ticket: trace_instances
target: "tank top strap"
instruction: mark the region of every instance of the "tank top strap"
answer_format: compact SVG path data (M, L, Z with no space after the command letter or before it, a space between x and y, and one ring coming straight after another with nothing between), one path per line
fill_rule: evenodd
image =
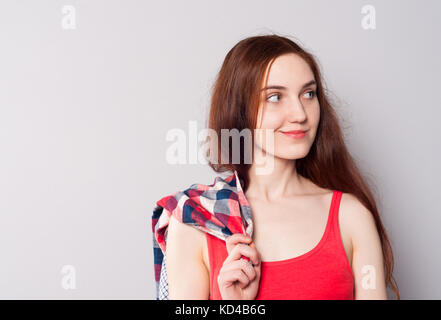
M208 252L208 256L210 271L210 293L209 300L222 300L222 299L217 281L217 277L224 262L228 255L225 241L222 240L208 233L205 233Z
M333 238L334 239L339 240L340 236L339 221L339 211L342 194L342 192L338 190L334 190L333 193L330 210L329 217L330 222L329 225L330 230L329 231L329 236Z

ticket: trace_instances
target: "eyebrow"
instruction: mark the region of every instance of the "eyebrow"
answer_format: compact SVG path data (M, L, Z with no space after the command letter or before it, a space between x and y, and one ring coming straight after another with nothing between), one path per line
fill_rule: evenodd
M285 90L287 90L287 87L283 86L275 85L271 85L273 86L268 86L264 88L261 89L261 91L272 89ZM316 84L316 81L314 80L312 80L306 83L302 86L301 90L305 89L305 88L310 86Z

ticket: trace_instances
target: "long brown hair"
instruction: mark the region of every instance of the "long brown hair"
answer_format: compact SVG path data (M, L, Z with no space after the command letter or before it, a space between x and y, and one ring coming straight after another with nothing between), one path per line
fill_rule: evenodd
M286 37L272 34L249 37L242 40L235 45L228 53L213 85L208 127L217 133L218 157L215 161L208 159L209 166L217 172L237 171L243 185L244 192L247 188L249 180L248 172L250 165L243 162L243 144L241 140L240 163L220 163L219 158L225 151L222 147L221 138L221 129L254 129L256 126L260 95L259 91L263 83L266 70L279 55L290 53L295 53L304 59L310 67L315 77L317 85L317 95L320 106L320 119L315 140L308 154L304 158L296 160L296 169L299 174L321 187L352 194L372 213L380 237L384 261L386 283L395 293L398 299L400 298L398 289L393 274L393 266L394 262L392 249L384 227L381 221L374 197L366 181L346 147L336 113L330 103L330 99L324 86L319 68L313 55L302 48L292 40ZM230 155L230 151L228 146L228 160Z

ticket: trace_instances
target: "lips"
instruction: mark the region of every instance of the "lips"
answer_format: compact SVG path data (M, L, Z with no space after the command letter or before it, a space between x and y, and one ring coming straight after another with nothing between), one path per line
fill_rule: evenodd
M288 134L302 134L306 132L306 130L293 130L291 131L282 131L283 133Z
M293 130L289 131L282 131L282 133L289 137L297 139L299 139L303 138L306 134L306 131L308 130Z

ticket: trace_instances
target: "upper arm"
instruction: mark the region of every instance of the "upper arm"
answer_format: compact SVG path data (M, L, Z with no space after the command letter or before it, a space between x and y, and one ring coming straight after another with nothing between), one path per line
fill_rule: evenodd
M202 258L202 242L205 238L203 233L191 226L182 223L178 221L172 216L167 230L166 263L169 292L169 299L208 299L209 295L209 275Z
M373 215L354 195L344 193L345 203L341 218L344 225L350 236L352 244L352 268L354 276L355 288L355 299L387 299L382 246Z

